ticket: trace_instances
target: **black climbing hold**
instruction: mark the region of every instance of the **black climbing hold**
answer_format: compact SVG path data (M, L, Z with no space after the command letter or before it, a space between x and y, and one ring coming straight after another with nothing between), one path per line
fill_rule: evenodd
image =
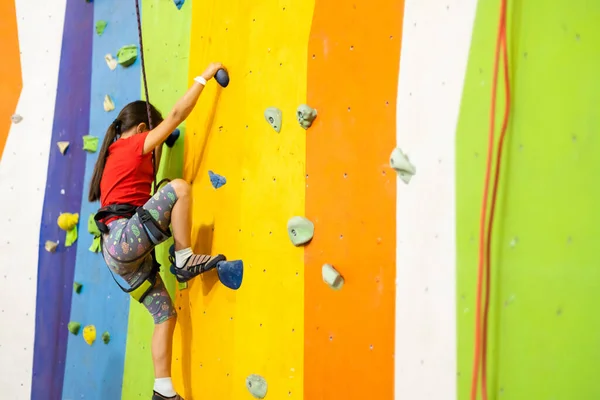
M180 131L179 129L175 129L169 136L165 142L166 145L170 148L172 148L178 139L180 135Z
M223 87L227 87L229 83L229 76L226 70L222 69L219 69L215 75L215 79L219 85Z

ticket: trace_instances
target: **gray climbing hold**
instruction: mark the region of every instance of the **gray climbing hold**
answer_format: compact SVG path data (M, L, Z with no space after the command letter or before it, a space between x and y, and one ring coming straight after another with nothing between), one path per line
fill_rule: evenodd
M308 129L310 127L317 116L317 111L306 104L301 104L297 109L297 119L300 124L304 129Z
M267 383L265 379L261 376L256 374L250 374L246 379L246 387L253 397L260 399L262 399L266 396L267 390Z
M322 277L324 282L334 290L339 290L343 287L344 283L344 279L341 275L332 265L328 264L324 264L322 267Z
M400 148L395 148L392 152L390 158L390 165L397 173L401 180L407 184L409 183L412 177L416 172L416 167L412 164L410 162L408 158L402 151Z
M11 116L11 121L15 124L16 124L20 123L23 119L23 117L16 113Z
M279 133L281 129L282 123L282 111L275 107L270 107L265 110L264 115L265 118L268 123L272 126L275 131Z
M299 246L303 244L307 243L313 238L314 232L314 225L311 221L306 218L300 216L297 216L290 218L287 224L287 228L290 239L294 246Z

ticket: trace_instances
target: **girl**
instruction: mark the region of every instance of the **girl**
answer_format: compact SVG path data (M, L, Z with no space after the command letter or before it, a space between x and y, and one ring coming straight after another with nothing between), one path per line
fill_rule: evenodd
M163 231L168 231L171 224L174 239L175 257L172 271L180 282L184 282L215 266L220 261L225 260L224 256L196 255L191 250L190 200L190 185L182 179L176 179L167 184L151 197L151 187L154 180L154 167L152 163L152 151L159 150L172 131L184 121L194 108L206 82L214 77L217 71L224 67L219 63L211 63L173 108L164 120L154 107L150 106L152 122L159 124L150 131L146 101L135 101L125 106L108 129L99 154L92 177L89 194L89 202L100 200L102 207L117 204L126 204L147 209L154 220ZM133 214L130 218L114 216L102 221L108 228L109 232L103 235L103 256L109 268L132 285L147 277L153 266L152 251L155 245L143 227L138 214ZM155 284L142 301L154 319L155 325L151 348L156 380L152 400L172 399L183 400L174 390L171 378L171 362L172 340L176 319L176 313L170 297L158 273Z

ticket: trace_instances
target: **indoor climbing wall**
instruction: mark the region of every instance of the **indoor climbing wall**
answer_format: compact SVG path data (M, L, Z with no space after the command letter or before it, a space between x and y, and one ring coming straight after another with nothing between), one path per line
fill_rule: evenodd
M167 288L175 300L179 318L174 339L173 380L184 399L359 399L471 400L479 243L479 222L486 162L494 56L501 0L450 0L443 2L384 0L375 6L362 0L275 0L220 2L213 0L140 0L150 101L165 115L210 61L225 63L232 80L225 89L210 81L175 145L163 147L159 177L185 177L193 186L193 246L198 253L222 253L245 264L240 290L227 289L211 271L182 288L168 271L167 242L156 249ZM104 133L125 103L144 97L135 0L50 0L34 6L29 0L8 0L0 4L0 48L5 59L0 68L0 222L0 316L10 329L0 329L0 360L10 360L0 375L4 395L17 399L149 399L154 379L150 349L153 324L145 309L118 289L97 252L88 221L98 206L87 201L90 177ZM597 172L600 90L595 76L600 68L600 7L588 1L509 2L507 29L511 107L500 177L492 245L487 362L487 399L593 399L600 395L592 377L600 326L591 306L597 299L594 242L600 222L594 208L600 196L593 184ZM315 227L312 241L295 246L289 235L291 217L307 217ZM504 115L504 77L501 63L496 116L497 135ZM111 60L124 45L134 47L138 57L128 66ZM317 109L315 122L301 127L297 112L302 104ZM266 397L251 393L258 377L267 383ZM57 220L77 216L65 233ZM326 281L334 270L343 284Z
M592 376L599 350L597 342L600 319L589 307L600 300L596 283L599 278L596 239L599 233L600 214L595 210L600 194L594 183L598 174L600 84L598 80L600 35L597 22L600 17L600 4L586 1L552 3L535 0L526 2L509 2L507 27L510 59L511 98L510 121L505 144L492 248L491 298L489 324L488 398L531 399L598 398L600 391ZM484 178L491 80L499 7L499 1L479 0L456 138L457 248L458 399L469 399L473 356L474 312L478 247L479 209ZM497 113L498 132L504 113L504 77L500 74Z

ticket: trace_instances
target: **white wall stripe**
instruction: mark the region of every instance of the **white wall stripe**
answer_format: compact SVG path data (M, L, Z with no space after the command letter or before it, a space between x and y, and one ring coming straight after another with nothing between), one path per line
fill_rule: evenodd
M30 399L32 371L39 236L53 123L66 0L33 1L29 0L2 0L16 2L23 82L23 88L16 110L24 118L21 123L12 125L5 147L0 165L0 210L2 210L0 236L0 317L3 327L0 331L0 386L4 397L21 400Z
M455 135L477 1L473 0L406 0L397 108L397 145L407 153L418 171L408 185L399 180L397 195L397 281L395 367L396 399L425 400L456 400L456 308L455 171Z

